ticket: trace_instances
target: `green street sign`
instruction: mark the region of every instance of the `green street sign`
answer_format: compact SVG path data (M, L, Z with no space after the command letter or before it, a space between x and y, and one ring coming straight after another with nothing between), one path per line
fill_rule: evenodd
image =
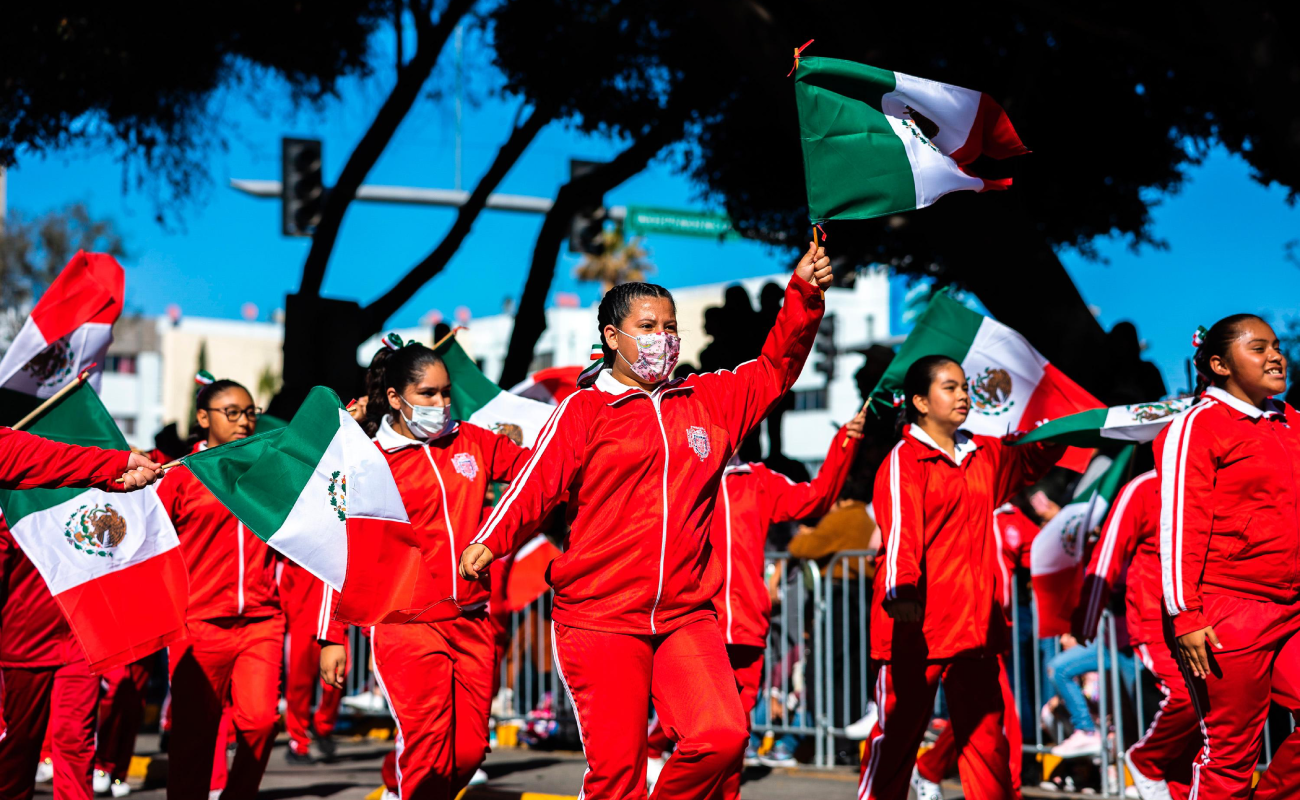
M631 234L638 235L655 233L720 238L735 235L728 217L720 214L671 209L629 206L625 220L625 227Z

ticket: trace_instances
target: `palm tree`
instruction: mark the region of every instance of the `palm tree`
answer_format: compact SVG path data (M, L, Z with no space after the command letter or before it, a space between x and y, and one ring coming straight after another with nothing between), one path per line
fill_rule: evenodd
M644 281L648 273L655 271L655 267L648 259L648 251L644 248L642 237L633 237L627 241L620 226L611 226L603 230L601 236L602 252L598 254L585 254L575 271L577 279L583 281L600 281L604 292L621 283Z

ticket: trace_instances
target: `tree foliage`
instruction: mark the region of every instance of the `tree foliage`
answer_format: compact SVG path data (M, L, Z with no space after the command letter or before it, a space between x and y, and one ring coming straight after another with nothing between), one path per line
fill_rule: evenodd
M0 224L0 308L24 311L53 281L64 267L79 250L107 253L119 259L124 258L126 253L123 239L112 220L93 218L84 204L76 203L66 208L34 217L18 211L11 212Z

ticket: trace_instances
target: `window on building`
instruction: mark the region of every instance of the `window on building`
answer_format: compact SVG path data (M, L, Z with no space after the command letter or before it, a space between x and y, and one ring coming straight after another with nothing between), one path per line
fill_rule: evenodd
M827 393L825 388L813 389L793 392L793 400L794 406L793 410L799 411L823 410L828 408Z
M553 366L554 362L554 354L550 352L535 353L529 368L530 373L549 368Z
M136 429L136 419L133 417L113 417L114 421L125 436L134 436Z
M121 374L136 374L137 370L136 359L136 355L109 355L105 357L104 368L106 372Z

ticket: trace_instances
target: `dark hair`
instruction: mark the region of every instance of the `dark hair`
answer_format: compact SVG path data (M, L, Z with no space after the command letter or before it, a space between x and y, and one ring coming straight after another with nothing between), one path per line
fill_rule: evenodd
M603 350L605 366L612 367L616 353L605 342L604 329L608 324L618 328L623 320L632 312L633 301L643 298L659 298L666 299L672 304L675 312L675 303L671 294L667 289L659 285L640 282L630 282L617 285L606 292L599 305L597 322L601 345Z
M1238 335L1240 326L1243 322L1254 320L1265 321L1255 314L1241 313L1224 317L1212 325L1202 338L1202 343L1197 347L1193 360L1197 373L1197 382L1194 395L1199 396L1210 386L1220 385L1225 378L1216 374L1210 366L1210 359L1215 356L1230 361L1230 348L1233 341Z
M381 347L373 357L365 377L365 387L368 400L365 417L361 425L369 437L375 436L385 415L391 415L387 392L391 387L401 395L408 386L419 381L428 367L444 363L442 359L431 349L423 344L411 343L394 351L387 346Z
M949 363L960 365L956 360L945 355L929 355L920 358L913 362L906 371L903 383L903 405L896 424L900 432L906 424L916 422L920 413L913 403L913 397L917 395L928 395L938 370Z
M227 379L219 379L200 386L196 395L195 405L196 417L190 429L190 433L187 444L190 449L197 442L207 439L208 429L198 425L197 410L209 410L209 405L213 398L231 389L239 389L251 394L243 385L235 381Z

